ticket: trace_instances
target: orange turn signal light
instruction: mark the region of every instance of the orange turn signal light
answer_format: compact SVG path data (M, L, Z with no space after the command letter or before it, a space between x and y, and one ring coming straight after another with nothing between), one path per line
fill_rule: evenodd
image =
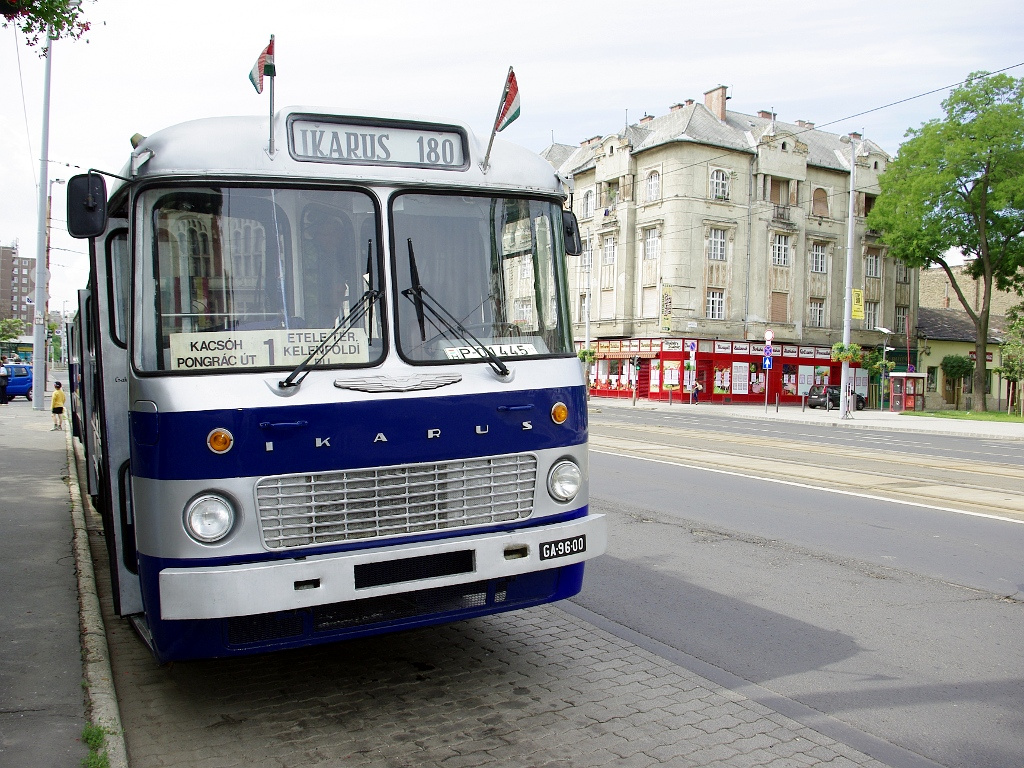
M552 406L551 413L551 417L554 423L561 425L568 419L568 408L563 402L557 402Z
M217 428L210 433L207 438L207 443L210 450L217 454L222 454L231 449L234 440L232 435L228 430L221 428Z

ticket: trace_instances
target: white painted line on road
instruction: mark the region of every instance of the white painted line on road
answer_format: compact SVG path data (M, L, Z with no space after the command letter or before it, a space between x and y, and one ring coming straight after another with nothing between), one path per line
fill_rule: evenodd
M795 487L909 506L1018 524L1024 524L1024 520L1011 518L998 515L944 507L917 502L901 500L858 492L812 485L807 483L772 478L674 461L652 458L590 447L590 451L596 453L692 469Z

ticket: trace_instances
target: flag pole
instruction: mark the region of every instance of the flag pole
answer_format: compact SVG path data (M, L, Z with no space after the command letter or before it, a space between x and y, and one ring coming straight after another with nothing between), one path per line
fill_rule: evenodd
M509 91L510 79L514 67L510 66L499 102L499 105L497 110L485 156L481 164L481 170L486 173L489 166L489 157L497 130L498 123Z
M275 67L275 74L270 75L270 79L269 102L270 106L269 121L270 128L269 133L269 154L272 158L275 153L274 128L274 91L276 75L276 65ZM271 35L271 49L273 51L274 35Z

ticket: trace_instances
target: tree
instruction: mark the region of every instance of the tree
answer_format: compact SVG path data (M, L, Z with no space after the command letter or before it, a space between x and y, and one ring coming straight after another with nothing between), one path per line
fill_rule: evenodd
M20 337L24 331L25 324L22 320L15 318L0 320L0 341L7 341Z
M975 72L941 104L946 115L907 132L908 138L879 180L881 193L867 219L867 227L882 231L882 241L889 246L890 254L912 267L941 266L976 329L975 350L979 363L974 372L974 392L985 393L987 380L986 353L993 285L1000 290L1021 290L1024 285L1024 189L1024 79ZM979 282L983 293L978 310L973 309L945 256L954 248L968 257L962 276ZM980 410L987 409L984 394L979 399Z
M81 38L90 28L89 22L83 20L80 2L76 0L0 0L0 13L3 17L2 26L14 25L23 32L29 45L33 46L46 38L48 32L54 40L66 36L75 39Z
M966 378L970 376L975 369L975 362L966 356L956 355L948 355L942 358L940 366L947 379L955 382L956 404L956 408L959 409L960 403L960 394L963 388L962 381ZM980 391L983 401L985 391L983 387Z
M1012 389L1007 408L1008 413L1012 410L1015 396L1019 408L1024 412L1024 398L1021 398L1021 383L1024 379L1024 305L1020 305L1008 311L1009 326L1004 333L1004 340L1000 348L1001 365L997 370L1004 379L1013 383Z

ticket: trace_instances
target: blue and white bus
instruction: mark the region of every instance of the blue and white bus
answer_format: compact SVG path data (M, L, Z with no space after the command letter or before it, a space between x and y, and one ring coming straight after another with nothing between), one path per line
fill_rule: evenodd
M261 652L479 616L564 599L580 591L585 561L606 549L605 520L589 513L586 392L570 331L565 253L580 250L577 222L562 206L568 190L543 158L498 140L485 168L479 138L459 122L293 108L276 113L274 129L285 145L271 155L266 118L212 118L185 123L133 140L134 153L108 193L102 174L91 171L68 181L68 228L73 236L90 238L91 272L76 322L82 382L81 421L93 498L105 522L116 613L130 618L159 661Z

